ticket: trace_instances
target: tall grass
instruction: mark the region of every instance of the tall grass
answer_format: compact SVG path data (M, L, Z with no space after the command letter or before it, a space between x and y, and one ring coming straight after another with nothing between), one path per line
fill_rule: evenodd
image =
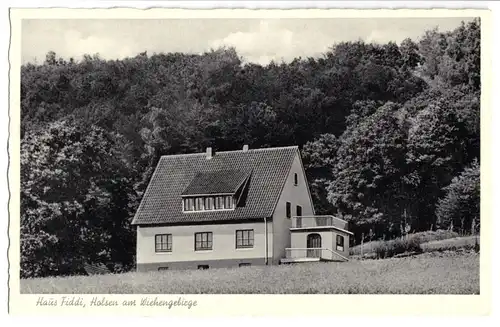
M350 261L343 263L305 263L293 265L241 267L243 268L152 272L148 273L129 273L117 275L100 275L85 277L50 278L21 280L21 293L94 294L249 294L314 294L318 293L329 294L479 294L479 256L474 253L464 253L459 256L454 254L445 254L441 257L425 254L412 258L394 258L383 260Z

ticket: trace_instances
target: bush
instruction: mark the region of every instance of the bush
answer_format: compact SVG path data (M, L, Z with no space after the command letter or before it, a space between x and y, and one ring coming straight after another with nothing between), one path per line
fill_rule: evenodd
M437 230L435 231L430 231L420 232L412 234L407 235L406 240L402 243L416 243L420 244L425 243L432 241L436 241L455 238L461 236L456 232L448 230ZM390 245L385 244L388 242L401 242L401 240L394 240L388 241L379 240L375 241L364 243L363 247L364 257L369 256L371 253L375 253L377 257L379 253L388 252L383 249L390 248L396 247L395 248L407 247L416 249L415 251L409 250L410 251L417 252L418 250L412 245L396 245L398 244ZM361 255L361 246L357 244L357 246L350 248L350 255Z
M397 239L379 243L374 248L377 258L385 258L392 257L398 254L409 252L414 252L419 253L423 252L420 246L420 242L415 238L405 238L403 239Z
M472 250L479 252L480 246L479 240L479 236L469 236L465 237L460 237L452 238L444 240L433 241L426 243L421 246L425 252L436 251L456 251L457 249Z
M414 239L420 243L420 244L432 241L442 240L454 238L460 236L458 233L450 230L443 230L439 229L441 230L431 231L426 231L408 235L408 238Z
M450 185L443 189L446 193L443 198L439 200L436 211L436 215L438 219L438 223L444 228L459 231L463 234L468 233L475 233L479 229L480 217L480 169L479 164L476 160L457 177L454 178Z

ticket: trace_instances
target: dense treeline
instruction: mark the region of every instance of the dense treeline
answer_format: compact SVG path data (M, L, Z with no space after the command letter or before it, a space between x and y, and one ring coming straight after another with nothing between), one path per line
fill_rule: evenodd
M48 53L43 64L25 64L21 71L21 269L24 277L82 273L83 262L107 264L114 271L129 270L133 264L135 236L129 224L160 155L203 151L208 145L220 150L234 150L246 144L253 147L300 145L318 213L337 214L349 220L357 240L371 229L377 237L394 237L410 231L449 228L466 231L479 216L480 23L475 20L450 32L427 31L418 42L407 39L400 44L369 44L362 42L344 42L335 45L320 58L298 58L289 63L271 63L266 66L244 63L234 49L218 49L199 55L175 53L149 55L145 53L121 60L105 60L88 54L79 62L58 58L55 52Z

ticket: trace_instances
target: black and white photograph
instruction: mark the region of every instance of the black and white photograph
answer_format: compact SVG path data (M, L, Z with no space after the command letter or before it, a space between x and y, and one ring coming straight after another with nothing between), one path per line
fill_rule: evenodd
M53 294L396 294L481 295L480 262L482 240L481 181L482 18L478 16L392 16L319 17L179 18L63 18L25 18L20 22L19 221L19 289L21 294L41 294L44 302Z

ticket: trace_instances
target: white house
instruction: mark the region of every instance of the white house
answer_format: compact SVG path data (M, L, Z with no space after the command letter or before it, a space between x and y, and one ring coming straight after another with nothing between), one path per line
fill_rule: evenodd
M155 170L132 223L137 229L137 245L136 262L138 271L197 268L234 267L252 265L271 265L294 262L328 260L347 260L350 234L345 222L332 216L316 216L299 151L298 146L272 148L252 149L245 145L242 150L213 153L211 147L204 153L162 156Z

